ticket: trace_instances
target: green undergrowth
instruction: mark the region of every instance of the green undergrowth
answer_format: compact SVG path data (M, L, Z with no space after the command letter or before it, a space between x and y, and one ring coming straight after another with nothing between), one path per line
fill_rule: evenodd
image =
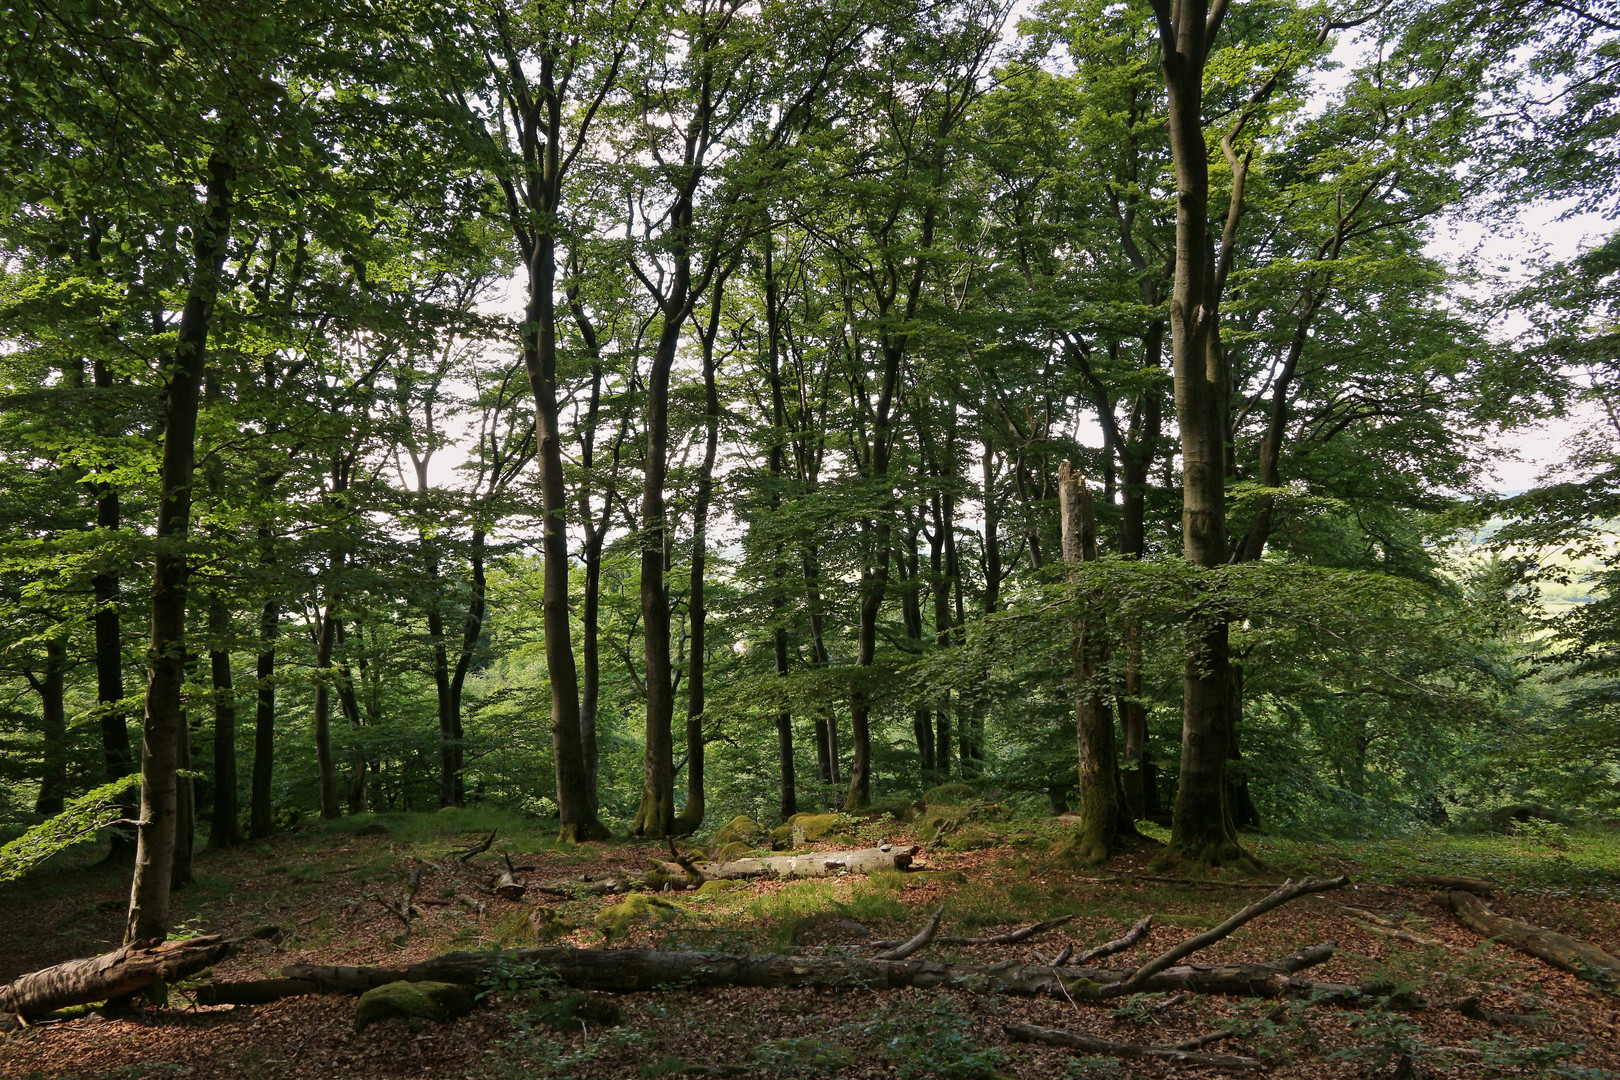
M1430 833L1376 840L1342 841L1303 841L1269 837L1254 841L1255 849L1269 861L1297 862L1319 873L1348 872L1362 880L1391 882L1419 874L1448 874L1480 877L1509 892L1620 900L1620 829L1598 826L1569 828L1554 835L1543 836L1528 832L1503 835Z

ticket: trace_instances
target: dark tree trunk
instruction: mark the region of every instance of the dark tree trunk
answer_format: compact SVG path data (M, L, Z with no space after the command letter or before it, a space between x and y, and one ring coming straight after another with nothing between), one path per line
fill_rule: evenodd
M717 282L711 298L710 316L702 338L706 441L704 457L693 505L693 548L689 574L688 613L690 632L687 679L686 753L687 801L675 825L677 833L693 833L701 826L705 814L703 713L705 709L706 619L705 581L707 562L707 527L713 488L712 477L718 446L720 407L716 382L715 344L719 329L723 282Z
M773 259L774 236L767 230L763 246L768 379L771 394L772 435L766 461L773 481L770 497L772 515L781 513L781 489L785 471L785 444L787 437L787 416L781 369L781 313ZM794 743L791 712L784 701L777 706L776 721L781 815L785 819L798 812ZM773 643L775 671L779 679L785 679L789 672L789 643L784 618L787 605L786 584L789 569L782 557L783 546L778 544L773 576L772 606L775 624ZM818 729L818 757L825 759L824 722Z
M331 819L338 817L341 811L336 770L331 738L331 662L336 638L337 626L333 603L330 599L323 610L318 630L315 663L316 675L312 724L317 756L318 782L321 817Z
M43 738L43 763L41 782L34 809L37 814L58 815L63 809L67 787L67 728L65 702L66 644L54 635L46 640L46 666L41 678L33 681L41 700L41 731Z
M121 705L125 693L122 650L119 576L115 568L109 568L93 576L95 653L99 717L106 781L114 781L135 771L136 765L127 725L127 715ZM97 528L109 534L121 527L120 495L111 484L98 484ZM132 836L114 830L109 858L121 861L134 858L135 842ZM100 390L113 386L110 370L103 361L94 363L94 384ZM120 803L125 817L133 819L138 812L138 802L131 794Z
M922 583L918 545L919 525L909 531L897 562L903 583L902 600L902 615L906 636L911 648L919 655L923 650L923 626L921 602ZM913 707L913 731L918 749L920 772L925 779L935 771L935 744L932 712L923 704Z
M485 563L486 533L482 526L475 526L471 534L469 555L471 592L463 624L462 637L456 665L450 679L449 694L450 711L449 742L452 789L456 806L465 803L465 757L462 706L466 679L474 660L482 633L487 604L487 584ZM591 781L592 796L594 800L594 730L590 745L591 754L586 764ZM581 726L582 734L585 726L582 718Z
M337 673L336 689L342 712L349 723L352 741L350 761L350 781L347 791L347 811L350 815L367 813L369 800L367 763L360 731L363 723L347 649L344 621L339 619L336 625L336 637L340 655ZM362 635L362 676L364 671L363 642Z
M272 795L274 744L276 643L279 632L280 610L279 602L272 598L265 601L260 611L258 640L259 645L256 663L256 699L254 753L250 796L249 835L251 839L263 839L270 836L274 829ZM267 530L263 530L260 539L267 539Z
M209 846L213 850L240 844L236 741L237 711L230 659L230 612L223 594L216 591L211 598L209 615L211 646L209 656L213 695L214 717L213 758L214 784Z
M193 860L195 849L196 815L196 792L194 780L188 775L192 770L193 754L189 714L183 711L177 759L179 774L177 781L176 837L171 877L171 890L178 890L194 881ZM188 659L188 677L194 676L198 663L193 653Z
M186 738L184 700L186 656L187 556L197 419L208 328L226 255L231 223L233 167L218 150L209 159L206 215L195 230L193 276L177 334L173 366L169 367L163 393L165 418L154 564L150 661L143 735L141 821L126 933L128 940L165 937L169 928L169 897L175 852L180 744Z
M802 561L814 664L820 668L826 668L830 662L830 656L824 642L822 602L819 585L819 563L814 547L805 550ZM823 784L836 785L840 782L835 718L830 708L818 712L814 720L816 736L819 776Z

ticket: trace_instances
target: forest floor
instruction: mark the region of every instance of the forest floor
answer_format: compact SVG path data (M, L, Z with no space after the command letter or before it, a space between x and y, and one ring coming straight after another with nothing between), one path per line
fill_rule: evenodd
M1303 898L1247 925L1193 960L1269 960L1315 942L1338 941L1332 960L1304 974L1320 981L1384 980L1440 1000L1478 994L1489 1009L1542 1016L1544 1031L1504 1030L1445 1009L1404 1012L1381 1001L1346 1007L1210 996L1136 995L1097 1005L951 991L686 989L619 995L620 1025L553 1031L543 1001L519 979L488 995L473 1015L444 1026L384 1021L356 1034L354 997L314 994L251 1007L195 1007L180 987L166 1006L107 1016L95 1011L3 1036L0 1077L463 1078L731 1076L917 1078L1222 1076L1222 1069L1081 1056L1055 1047L1009 1043L1001 1024L1016 1020L1159 1047L1230 1028L1208 1052L1257 1056L1274 1077L1620 1076L1620 997L1482 939L1401 879L1421 873L1471 874L1496 884L1495 910L1620 951L1620 832L1571 832L1552 848L1527 837L1436 837L1342 844L1249 838L1255 853L1288 874L1351 875L1352 888ZM217 979L271 977L292 962L401 966L448 951L531 944L523 928L536 899L493 901L482 915L450 902L451 849L499 829L494 847L527 867L531 883L645 869L660 847L628 842L558 849L533 822L475 810L343 819L228 851L198 853L196 883L174 896L180 931L243 935L273 924L277 937L253 940L216 970ZM909 936L943 903L946 934L990 933L1066 913L1077 917L1059 930L1018 946L931 948L934 960L1045 962L1068 940L1082 948L1111 938L1143 914L1155 916L1150 938L1116 963L1138 963L1265 894L1256 883L1219 875L1179 882L1148 866L1159 852L1152 844L1091 870L1058 859L1060 822L1006 822L976 832L977 850L927 850L918 863L948 873L753 883L714 896L672 895L684 910L610 944L738 952L790 949L796 932L804 950L849 949L863 926L879 937ZM117 946L129 884L126 867L84 865L43 871L0 888L0 979ZM620 897L549 901L573 929L561 942L604 948L594 914ZM411 867L422 867L422 916L402 942L400 920L372 897L397 896ZM1341 904L1370 910L1444 944L1419 947L1368 933ZM860 826L857 842L912 842L907 826L885 819Z

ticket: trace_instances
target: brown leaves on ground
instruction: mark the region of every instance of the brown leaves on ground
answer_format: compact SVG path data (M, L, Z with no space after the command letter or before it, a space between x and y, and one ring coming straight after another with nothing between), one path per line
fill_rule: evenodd
M1261 1056L1276 1077L1350 1078L1404 1075L1443 1077L1543 1075L1560 1059L1532 1048L1579 1043L1585 1052L1561 1060L1588 1069L1620 1070L1620 999L1520 955L1478 939L1412 888L1367 885L1302 899L1247 926L1193 960L1267 960L1317 942L1337 940L1338 952L1310 978L1347 982L1380 977L1438 1000L1477 996L1490 1011L1542 1014L1546 1032L1505 1031L1446 1008L1405 1013L1151 994L1093 1006L962 993L723 989L623 995L621 1027L556 1031L540 1020L545 1002L520 990L492 996L489 1007L449 1026L384 1022L356 1035L353 997L304 996L256 1007L196 1008L179 988L167 1008L80 1017L13 1033L0 1046L0 1075L11 1077L433 1078L734 1076L1014 1076L1028 1078L1214 1076L1218 1071L1144 1062L1081 1062L1065 1049L1007 1042L1000 1024L1019 1021L1093 1034L1113 1041L1166 1046L1232 1027L1237 1033L1207 1048L1213 1052ZM1055 933L1010 947L936 947L926 956L968 962L1045 962L1072 939L1078 949L1107 940L1143 913L1157 916L1149 938L1116 962L1139 963L1258 897L1253 888L1148 881L1147 854L1122 857L1100 870L1078 871L1051 862L1043 850L995 848L963 853L932 852L924 868L961 871L967 883L919 878L749 883L714 899L672 894L692 915L642 926L613 944L746 951L784 940L783 921L819 910L866 923L877 937L910 934L936 905L947 904L946 933L993 933L1064 911L1080 914ZM579 928L564 940L586 948L603 945L592 916L621 898L494 900L480 917L452 899L497 858L419 860L384 837L294 834L270 845L202 856L197 885L175 897L180 916L212 932L244 934L267 924L282 928L279 938L250 941L215 972L220 980L265 977L294 962L401 965L448 951L516 944L530 906L546 901ZM113 946L121 929L127 870L96 866L12 884L0 892L0 979ZM591 845L583 853L512 853L533 883L643 871L656 845ZM1495 909L1615 947L1620 905L1610 901L1519 900L1508 895ZM397 897L412 866L423 870L413 931L400 942L401 921L370 896ZM1447 948L1420 948L1373 932L1349 906L1440 940ZM804 1045L779 1040L814 1040L847 1046L855 1059L816 1066Z

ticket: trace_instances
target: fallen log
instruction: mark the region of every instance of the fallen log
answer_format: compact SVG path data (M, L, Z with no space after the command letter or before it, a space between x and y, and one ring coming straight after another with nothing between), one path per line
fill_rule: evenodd
M1130 1059L1162 1060L1182 1065L1212 1066L1229 1068L1260 1069L1264 1065L1257 1059L1233 1055L1206 1054L1178 1048L1127 1044L1083 1034L1028 1024L1003 1024L1003 1031L1015 1042L1039 1042L1093 1054Z
M1402 879L1401 884L1430 886L1448 891L1462 891L1488 898L1492 896L1493 887L1490 882L1471 877L1450 875L1419 875Z
M1115 996L1139 991L1146 980L1184 958L1223 939L1244 924L1262 914L1301 896L1340 888L1349 884L1349 878L1342 875L1334 879L1307 879L1298 883L1286 882L1274 892L1239 911L1211 930L1187 939L1144 964L1119 984L1109 987L1106 996Z
M1020 996L1099 997L1098 990L1129 978L1129 970L1020 964L953 965L917 959L883 960L836 956L805 956L626 949L581 949L553 946L494 952L458 952L397 968L294 964L282 968L282 980L263 980L287 986L286 996L314 992L355 994L394 981L435 981L480 984L494 972L525 964L545 969L570 988L612 992L639 992L675 985L696 988L726 986L826 989L938 988L1005 993ZM1379 992L1380 987L1321 983L1298 978L1296 973L1326 961L1335 949L1329 942L1269 962L1174 966L1150 976L1139 988L1145 992L1184 992L1277 998L1328 995L1341 999ZM247 983L224 983L209 991L221 1001L233 1000L235 995L261 992Z
M1452 911L1463 924L1476 931L1544 961L1554 967L1592 981L1603 983L1620 982L1620 959L1591 943L1492 912L1487 904L1477 896L1462 892L1451 891L1435 895L1435 902Z
M55 1010L124 996L156 983L171 983L195 974L217 963L231 952L232 942L219 935L173 941L143 940L95 957L73 960L21 976L0 989L0 1014L27 1018L45 1015Z
M884 870L904 870L909 867L918 849L907 847L885 851L880 848L847 851L817 852L798 855L760 857L698 864L696 869L704 878L747 879L759 878L788 879L836 876L840 873L867 874Z
M1083 964L1128 950L1140 941L1150 930L1153 916L1149 915L1139 920L1119 937L1087 950L1076 959L1076 964Z
M944 905L941 905L920 932L909 940L875 954L874 960L901 960L920 951L934 941L944 913Z
M1023 942L1072 921L1076 916L1066 915L997 935L974 937L952 936L936 936L928 943L943 945L1003 945ZM890 939L867 943L872 947L882 949L892 949L904 943L899 939Z
M509 854L502 852L506 870L498 875L493 886L494 893L502 899L514 902L521 900L527 890L527 886L520 878L518 868L514 867Z

